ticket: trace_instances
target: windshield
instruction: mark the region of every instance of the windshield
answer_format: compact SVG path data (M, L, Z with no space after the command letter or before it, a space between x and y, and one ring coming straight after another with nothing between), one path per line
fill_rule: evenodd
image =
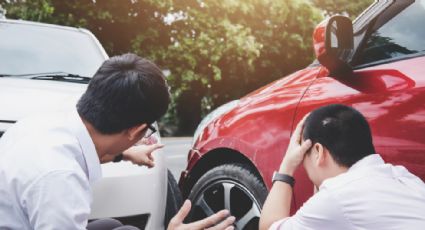
M21 75L38 73L61 72L83 76L92 77L96 71L105 59L100 48L98 47L93 38L89 35L80 31L69 29L30 24L10 23L4 23L0 22L0 74L5 75Z

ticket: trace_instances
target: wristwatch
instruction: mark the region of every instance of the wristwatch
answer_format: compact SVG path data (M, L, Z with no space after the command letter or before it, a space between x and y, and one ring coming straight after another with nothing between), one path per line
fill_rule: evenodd
M293 187L295 183L295 179L291 176L286 174L282 174L275 171L272 178L272 183L276 182L274 181L279 181L284 182L288 184L292 187Z

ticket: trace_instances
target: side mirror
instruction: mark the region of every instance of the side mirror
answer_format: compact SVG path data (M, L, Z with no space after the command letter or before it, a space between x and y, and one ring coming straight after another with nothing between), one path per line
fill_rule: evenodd
M354 47L353 26L351 21L348 17L337 15L323 21L315 28L313 36L314 49L316 57L321 64L328 69L331 74L336 72L352 70L348 62L353 52Z

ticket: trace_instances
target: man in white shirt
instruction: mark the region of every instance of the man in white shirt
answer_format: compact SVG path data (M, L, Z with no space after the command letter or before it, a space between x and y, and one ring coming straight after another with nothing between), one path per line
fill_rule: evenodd
M156 131L152 124L166 112L169 102L168 87L161 70L154 64L133 54L126 54L114 57L104 62L92 79L87 90L77 104L77 109L68 113L59 113L33 117L19 121L5 133L0 141L0 229L87 229L111 229L120 225L116 220L102 220L88 224L88 217L90 213L91 193L91 184L102 177L100 164L119 158L141 165L154 166L151 153L162 146L158 144L132 146L138 141ZM179 213L171 221L168 229L203 229L217 223L212 229L232 229L233 217L227 217L229 212L224 210L203 220L189 224L183 224L183 220L190 209L190 202L186 201ZM118 229L134 229L134 227L122 227Z
M365 118L359 112L352 108L344 105L335 104L322 107L312 112L299 123L291 138L290 143L279 170L273 178L274 183L264 205L260 220L260 229L286 230L299 229L342 229L346 230L355 229L393 229L414 230L425 229L425 185L421 179L410 173L403 166L395 166L385 163L379 154L375 153L369 126ZM290 206L292 197L293 173L302 162L309 177L318 190L294 215L290 216Z

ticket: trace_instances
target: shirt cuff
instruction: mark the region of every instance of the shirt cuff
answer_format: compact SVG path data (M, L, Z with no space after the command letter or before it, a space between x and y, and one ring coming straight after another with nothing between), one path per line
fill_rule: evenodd
M268 229L271 230L280 230L283 225L289 218L290 217L287 217L283 219L278 221L274 222L270 228Z

